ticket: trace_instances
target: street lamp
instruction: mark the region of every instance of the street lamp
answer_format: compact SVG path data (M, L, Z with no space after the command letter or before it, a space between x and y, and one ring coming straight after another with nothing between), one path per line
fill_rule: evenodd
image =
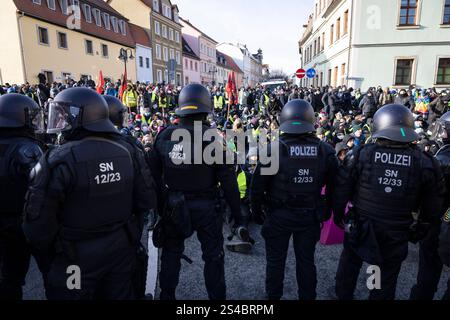
M211 73L213 78L212 85L215 85L215 75L218 71L217 67L215 66L211 66L209 71L208 72L210 75L211 78Z
M125 74L127 74L127 64L128 60L133 60L134 58L132 50L130 49L121 48L120 51L118 59L124 62L125 70Z

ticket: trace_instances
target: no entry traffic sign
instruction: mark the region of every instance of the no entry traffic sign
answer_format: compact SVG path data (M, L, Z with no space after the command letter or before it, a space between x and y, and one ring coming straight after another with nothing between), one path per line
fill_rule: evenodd
M296 74L297 78L302 79L306 76L306 71L304 69L301 69L297 70Z

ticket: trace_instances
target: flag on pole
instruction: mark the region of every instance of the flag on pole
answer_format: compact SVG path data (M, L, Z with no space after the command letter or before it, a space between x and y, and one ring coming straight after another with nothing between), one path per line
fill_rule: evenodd
M99 94L103 94L104 91L105 81L103 77L102 71L100 69L98 83L96 90Z
M122 78L120 91L119 96L121 101L123 99L123 95L126 90L127 86L127 73L126 70Z

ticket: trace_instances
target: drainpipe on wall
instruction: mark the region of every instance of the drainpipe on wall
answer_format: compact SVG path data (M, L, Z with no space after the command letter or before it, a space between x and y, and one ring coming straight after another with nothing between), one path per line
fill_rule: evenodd
M354 8L354 0L351 0L351 12L350 25L349 44L348 60L347 67L347 79L350 75L350 71L351 57L353 37L352 38L353 32L353 26ZM347 88L349 83L349 82L348 78L346 82ZM358 88L353 88L356 89Z
M21 55L22 65L23 74L24 82L25 84L27 81L27 76L26 69L24 52L23 43L23 34L20 21L25 15L23 12L21 12L17 19L17 23L19 32L20 44Z

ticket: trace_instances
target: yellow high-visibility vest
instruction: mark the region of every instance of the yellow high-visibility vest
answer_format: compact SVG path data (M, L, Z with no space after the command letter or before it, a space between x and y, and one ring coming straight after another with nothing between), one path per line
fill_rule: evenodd
M242 199L245 198L247 190L247 181L246 177L245 172L242 171L238 176L237 179L240 194L240 198Z
M224 104L224 100L223 96L219 96L215 95L214 98L214 105L215 109L222 109Z
M137 107L137 97L135 92L133 91L126 91L124 94L123 98L123 102L126 106L131 107Z

